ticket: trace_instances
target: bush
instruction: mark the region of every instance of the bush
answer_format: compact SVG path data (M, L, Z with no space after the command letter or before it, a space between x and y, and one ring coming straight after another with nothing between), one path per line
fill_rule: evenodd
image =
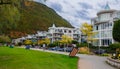
M72 39L72 44L78 44L80 42L73 40Z
M53 43L52 43L47 46L49 47L55 47L57 45Z
M79 43L81 44L76 44L77 47L87 47L89 45L86 43Z
M0 43L10 43L11 41L11 40L8 36L4 35L0 35Z
M117 59L118 59L120 52L120 43L113 43L115 44L111 44L109 47L109 50L113 52L110 53L115 53L116 54L114 58Z
M25 40L24 43L26 45L31 45L32 43L32 41L30 40Z
M116 49L119 49L120 47L120 43L116 43L109 45L109 51L111 51L111 53L116 53Z
M101 56L108 56L110 55L106 53L102 53L104 54L101 54Z
M87 47L82 47L79 49L79 53L82 54L89 54L89 48Z

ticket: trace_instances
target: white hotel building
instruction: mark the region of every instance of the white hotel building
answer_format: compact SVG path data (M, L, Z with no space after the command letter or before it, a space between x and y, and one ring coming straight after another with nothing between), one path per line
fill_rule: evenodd
M92 45L97 46L107 46L115 42L113 39L112 35L112 31L114 23L114 22L116 19L120 19L120 11L118 10L114 10L110 9L108 3L105 7L105 10L102 10L97 13L97 17L96 17L92 19L91 18L91 22L92 24L94 29L93 30L94 32L98 32L97 33L94 37L96 39L98 39L92 43L94 44Z
M50 26L48 31L37 31L37 33L32 35L28 35L25 37L18 38L13 41L13 42L17 44L17 43L22 42L23 42L23 40L29 39L33 40L31 39L38 40L43 39L47 37L48 39L49 37L52 44L54 41L61 40L62 39L62 35L66 35L71 37L71 39L72 37L74 41L75 40L79 42L81 42L80 34L81 36L80 29L78 28L74 28L60 27L56 27L54 23L52 27L51 28Z
M56 40L61 40L62 36L62 35L66 35L72 37L74 41L75 40L79 42L81 41L80 36L80 29L78 28L74 28L60 27L56 27L54 23L52 27L49 27L49 28L48 32L47 37L50 38L51 42L58 41Z

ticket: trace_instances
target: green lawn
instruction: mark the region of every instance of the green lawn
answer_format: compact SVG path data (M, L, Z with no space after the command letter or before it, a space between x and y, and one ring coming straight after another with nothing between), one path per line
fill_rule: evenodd
M78 58L70 58L69 56L57 54L50 53L37 51L31 50L27 50L19 48L14 48L4 47L0 47L0 69L77 69L77 66Z

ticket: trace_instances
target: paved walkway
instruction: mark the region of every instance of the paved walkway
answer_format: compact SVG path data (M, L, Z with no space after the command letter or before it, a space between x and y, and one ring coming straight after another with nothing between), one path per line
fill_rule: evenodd
M81 54L77 54L77 55L80 59L78 62L78 69L117 69L109 65L104 61L106 61L106 57L102 57L93 55L87 55ZM70 54L66 52L64 52L53 51L38 49L32 49L35 50L42 51L55 53L68 55Z
M109 65L104 61L106 61L106 57L102 57L93 55L88 55L78 54L80 55L76 55L80 57L80 59L78 65L78 69L117 69Z

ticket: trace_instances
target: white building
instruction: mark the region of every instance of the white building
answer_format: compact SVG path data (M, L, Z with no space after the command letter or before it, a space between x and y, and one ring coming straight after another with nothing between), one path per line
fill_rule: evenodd
M79 42L81 41L80 36L80 32L79 28L74 28L60 27L56 27L53 23L53 25L51 28L50 26L48 32L46 31L37 31L37 33L32 35L28 35L25 37L24 38L24 39L22 38L24 37L16 39L17 41L17 43L22 42L23 42L23 40L27 40L28 39L35 41L43 39L47 37L48 38L50 38L51 42L51 43L57 40L61 40L62 36L62 35L66 35L71 37L75 40ZM18 41L18 40L19 40L20 41Z
M92 45L97 46L107 46L113 43L114 43L114 41L112 35L112 31L114 23L115 20L120 18L120 11L116 10L114 10L110 9L109 5L108 4L105 6L105 10L102 10L97 13L97 17L96 17L91 20L94 30L93 31L98 33L93 37L96 39L98 39L92 43L94 44Z
M35 34L36 38L39 39L43 39L47 37L47 31L37 31L37 34Z
M75 40L79 42L80 42L80 32L79 28L74 28L60 27L56 27L54 23L52 27L49 27L49 28L48 32L47 37L50 38L51 42L58 41L56 40L61 40L62 35L66 35L71 37Z

